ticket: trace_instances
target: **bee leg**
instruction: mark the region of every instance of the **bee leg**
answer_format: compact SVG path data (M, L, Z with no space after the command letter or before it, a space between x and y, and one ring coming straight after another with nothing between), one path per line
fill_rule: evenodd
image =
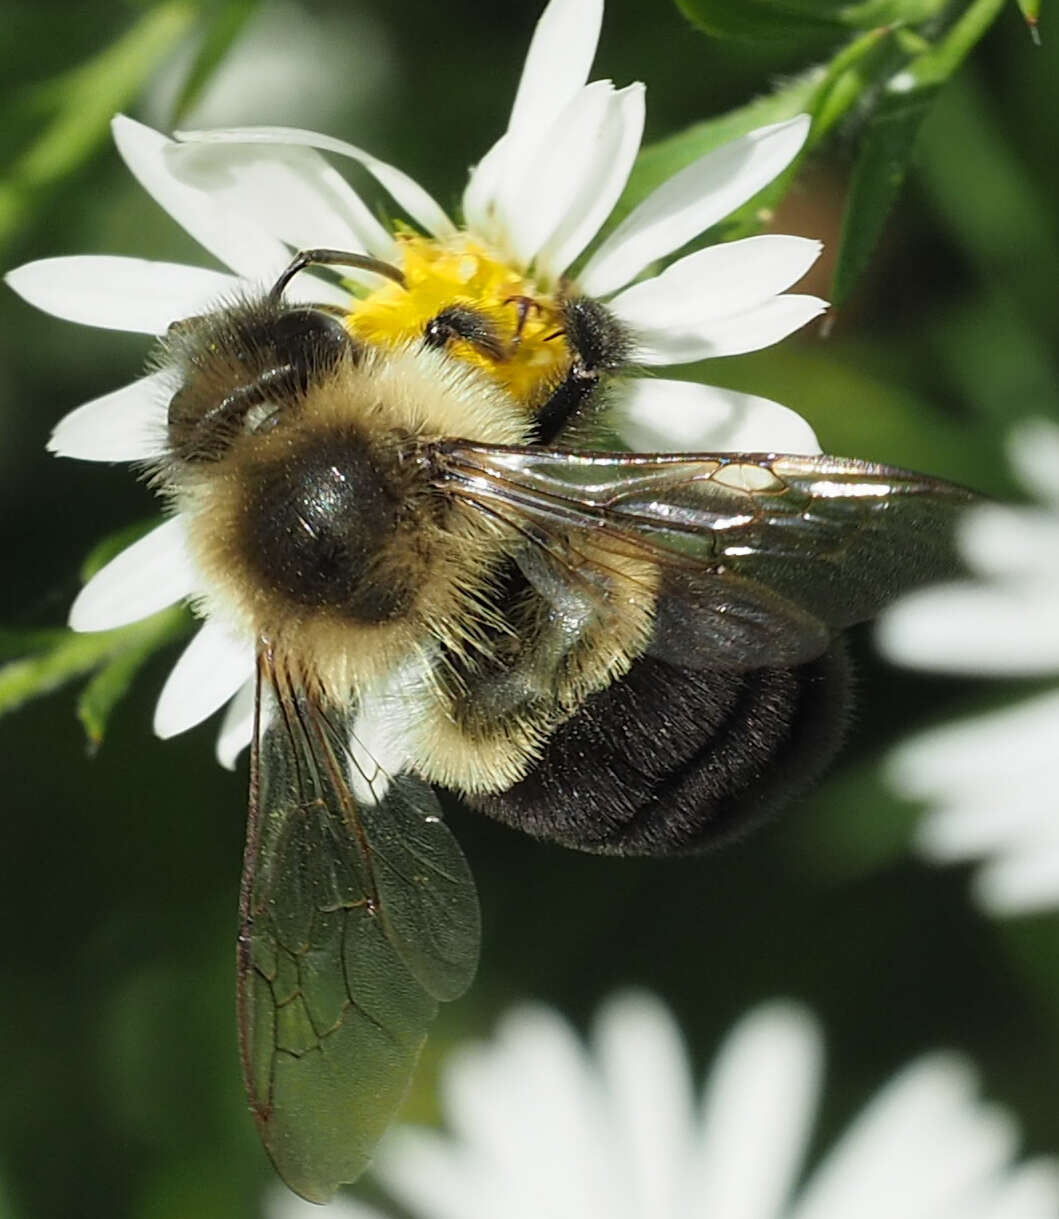
M494 361L500 361L508 356L509 348L500 336L493 322L484 314L468 306L453 305L445 308L427 323L424 332L424 344L429 348L442 349L454 340L462 340L486 357Z
M554 337L564 337L573 357L570 368L565 377L539 411L536 420L536 438L539 444L549 444L579 415L590 406L596 389L604 375L622 367L627 363L632 344L629 336L605 306L589 297L570 297L562 303L563 328Z
M541 313L542 309L540 303L530 296L520 294L506 298L505 304L514 306L516 314L516 323L514 335L510 347L510 354L514 355L520 345L525 324L531 312Z

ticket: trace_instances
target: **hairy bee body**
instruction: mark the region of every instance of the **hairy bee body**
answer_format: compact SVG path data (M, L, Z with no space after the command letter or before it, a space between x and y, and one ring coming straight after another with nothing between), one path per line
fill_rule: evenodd
M607 558L621 611L603 620L569 589L549 599L522 577L513 556L527 549L516 529L446 492L441 445L456 435L495 445L525 445L533 435L533 420L516 400L491 383L484 374L427 345L365 349L352 342L334 319L265 300L248 301L185 324L170 338L167 363L181 378L170 408L168 457L156 472L159 485L188 523L190 551L205 576L206 608L268 643L301 680L333 706L351 710L370 700L389 702L389 726L422 777L463 794L500 792L525 776L549 734L597 690L628 669L650 634L654 580L651 565L618 555Z
M471 806L525 832L583 850L620 855L668 855L715 845L745 833L781 803L809 787L835 755L844 734L848 704L848 676L844 648L839 641L819 659L798 666L705 674L651 657L636 659L625 676L595 693L551 735L540 757L524 776L505 791L467 796Z
M181 520L202 587L200 610L256 644L256 705L238 943L238 1013L244 1077L259 1132L281 1175L301 1195L320 1202L360 1173L400 1100L436 1005L466 990L475 972L481 930L473 879L431 787L444 787L501 822L584 851L619 854L677 854L734 835L813 779L836 750L844 724L847 682L840 633L910 586L952 571L952 527L968 493L932 479L849 459L768 454L590 452L581 442L598 427L598 383L622 367L632 345L602 305L584 298L513 299L510 319L461 298L389 344L357 337L351 319L282 302L285 283L307 264L353 262L392 279L391 293L412 291L401 271L359 255L323 250L299 254L271 292L174 325L158 359L172 380L166 453L153 467L154 481ZM521 343L529 316L534 315L533 345Z

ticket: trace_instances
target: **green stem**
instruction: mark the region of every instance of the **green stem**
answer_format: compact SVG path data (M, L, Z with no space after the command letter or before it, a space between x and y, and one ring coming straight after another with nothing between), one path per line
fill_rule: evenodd
M816 93L813 126L809 141L810 148L818 145L834 126L855 106L878 69L875 63L880 54L885 55L886 42L892 42L891 31L883 26L869 31L854 39L834 57L827 67L826 75Z
M967 55L982 38L1001 11L1007 0L975 0L934 47L917 59L911 69L918 85L940 84L949 78Z

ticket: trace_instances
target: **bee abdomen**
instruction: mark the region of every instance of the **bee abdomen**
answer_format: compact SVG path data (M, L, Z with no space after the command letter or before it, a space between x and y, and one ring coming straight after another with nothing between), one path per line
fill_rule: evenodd
M589 698L579 712L552 734L537 765L508 791L468 798L473 807L523 831L579 849L608 854L663 855L698 849L737 835L814 780L832 758L840 743L847 705L847 671L841 644L818 660L796 668L758 670L742 673L685 669L649 657L638 660L624 678Z

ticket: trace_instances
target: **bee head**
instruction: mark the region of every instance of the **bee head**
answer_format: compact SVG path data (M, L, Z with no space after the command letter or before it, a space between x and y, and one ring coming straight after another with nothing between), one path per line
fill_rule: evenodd
M174 461L196 463L221 461L242 436L263 434L295 415L310 385L333 372L346 360L356 359L357 349L339 318L319 309L289 306L272 297L240 303L221 311L176 322L167 334L160 363L176 371L178 386L169 403L167 421L170 452Z

